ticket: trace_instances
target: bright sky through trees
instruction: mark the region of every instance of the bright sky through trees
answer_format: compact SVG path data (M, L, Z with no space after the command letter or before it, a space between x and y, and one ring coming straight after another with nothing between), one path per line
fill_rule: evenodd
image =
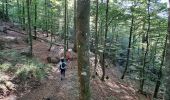
M169 8L168 0L161 0L162 3L167 3L167 7Z

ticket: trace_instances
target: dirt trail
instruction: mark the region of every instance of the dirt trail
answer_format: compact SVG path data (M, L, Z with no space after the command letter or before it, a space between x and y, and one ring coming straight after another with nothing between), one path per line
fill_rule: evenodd
M53 64L52 70L50 74L49 72L48 78L49 79L43 80L44 82L41 86L27 94L23 95L20 99L19 97L18 100L44 100L48 98L50 98L50 100L77 100L78 98L78 87L77 72L77 68L71 69L69 65L66 71L66 76L64 80L62 82L60 79L60 73L58 69L58 65L57 64ZM43 42L35 41L34 40L33 53L34 51L34 56L40 59L42 62L47 63L46 59L47 57L50 53L48 50L48 44ZM77 66L76 63L76 61L71 61L70 64L72 66ZM58 48L57 50L59 50Z
M77 88L78 90L78 85L75 83L78 83L76 78L77 74L75 70L73 70L67 69L66 76L66 77L62 82L60 79L60 73L56 70L58 69L54 69L55 73L52 73L54 74L50 76L50 79L46 80L46 82L42 85L36 89L20 98L17 99L20 100L45 100L45 98L50 98L50 100L77 100L78 98L78 93ZM69 70L71 71L68 71ZM74 91L75 90L77 91Z
M62 82L60 79L60 74L58 69L57 64L53 64L51 72L48 74L48 78L43 80L41 85L35 89L28 93L24 94L20 97L17 97L15 95L3 100L16 100L15 98L17 98L17 100L77 100L79 95L78 90L79 90L78 85L77 67L77 63L76 60L74 60L70 62L70 68L69 66L66 72L66 77ZM109 79L104 82L101 82L99 78L91 79L92 96L92 100L150 100L150 99L140 99L136 91L135 87L131 86L130 84L126 83L123 81L119 80L120 74L119 76L120 72L115 68L117 67L110 66L110 67L106 69L107 76L109 76ZM46 58L50 55L50 52L48 51L49 47L48 49L49 44L45 42L35 41L33 43L33 53L35 57L36 57L45 64L47 64ZM101 70L99 66L98 71L99 77L101 74ZM22 44L20 48L23 48ZM19 48L20 43L17 47ZM59 47L55 49L58 50ZM57 53L57 52L58 51L54 52ZM16 97L14 98L11 97Z

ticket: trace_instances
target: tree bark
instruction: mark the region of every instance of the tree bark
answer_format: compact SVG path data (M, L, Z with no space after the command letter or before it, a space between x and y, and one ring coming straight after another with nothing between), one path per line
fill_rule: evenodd
M166 73L165 78L166 76L165 81L166 79L165 83L167 83L165 85L166 89L164 97L164 100L170 100L170 74L169 76L170 70L170 61L169 63L170 55L170 43L168 42L167 41L166 55ZM168 15L169 13L168 18L168 41L170 41L170 8L168 8ZM170 1L169 2L170 4Z
M98 60L97 56L98 52L98 0L96 0L96 12L95 25L95 34L96 32L95 37L95 64L93 73L93 77L95 77L96 73L96 69Z
M131 49L131 42L132 44L131 40L132 41L133 27L134 22L134 18L132 10L131 9L132 15L131 25L130 29L129 42L128 48L127 51L127 56L125 69L121 78L122 79L124 79L124 77L127 71L129 64L130 55Z
M45 23L45 31L47 35L48 38L48 14L47 16L48 12L47 10L48 10L47 4L47 0L45 0L45 4L44 7L45 5L44 11L45 9L45 19L44 17Z
M149 38L150 24L150 0L148 0L147 13L148 11L148 17L147 22L148 20L148 26L146 35L143 40L143 42L146 42L146 50L144 54L143 62L143 66L141 72L141 78L140 83L140 87L139 91L142 93L143 93L143 89L145 80L145 70L146 64L147 60L146 62L147 58L149 49Z
M2 11L3 17L2 15L3 18L1 19L5 20L5 9L4 0L2 0Z
M105 75L105 57L106 47L106 43L108 30L108 11L109 7L108 3L109 5L109 0L107 0L106 5L106 18L105 31L104 44L103 48L104 46L104 48L102 56L102 76L101 80L104 81L105 77L104 79Z
M5 4L6 2L6 10L5 8L7 18L9 18L8 13L8 0L6 0Z
M67 0L65 0L65 10L64 14L65 12L64 17L64 58L66 58L66 54L67 46Z
M77 11L77 34L77 42L78 58L78 71L80 86L80 93L79 100L91 100L90 85L90 75L89 58L89 46L88 48L89 37L88 39L90 29L89 28L90 12L90 0L78 0Z
M25 2L26 1L22 0L22 29L25 30Z
M76 18L77 6L77 0L74 0L74 31L75 37L77 32L76 31ZM76 52L77 52L77 44L76 37L74 39L74 44L73 51Z
M37 0L34 0L34 10L35 8L34 15L34 22L35 20L34 27L34 39L36 39L37 35L37 31L36 33L37 27Z
M162 68L164 64L165 53L167 42L167 35L166 37L164 45L164 48L162 54L162 58L160 67L158 75L158 77L155 88L154 94L154 98L157 98L157 93L158 95L159 88L161 84L162 78L162 73L163 75L162 70Z
M17 7L18 13L17 11L18 17L18 22L21 26L21 15L20 4L19 0L17 0Z
M31 22L30 9L30 0L27 0L26 4L27 2L27 12L28 26L28 30L29 38L30 52L30 56L32 56L32 40L31 27Z

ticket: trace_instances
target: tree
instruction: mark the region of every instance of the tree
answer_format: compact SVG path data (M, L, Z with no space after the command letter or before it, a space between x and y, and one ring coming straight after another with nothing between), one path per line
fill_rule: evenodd
M26 18L25 13L25 2L26 1L22 0L22 29L25 30L25 16Z
M64 57L66 57L67 43L67 0L65 0L65 5L64 18Z
M90 0L78 0L77 11L77 34L76 32L77 36L77 43L78 59L78 71L80 86L80 93L79 100L91 100L90 85L90 75L89 58L89 50L88 45L89 27L90 5Z
M53 35L54 31L54 27L53 16L53 11L52 13L53 10L51 6L50 13L51 11L50 16L51 14L50 19L51 19L50 22L51 23L50 26L50 31L51 35L50 40L50 46L48 50L49 52L51 50L52 46L53 39L54 33Z
M5 1L6 5L6 10L5 8L7 18L9 18L8 9L8 0Z
M66 26L66 48L68 51L69 46L68 48L69 42L69 20L68 16L69 18L68 5L68 1L66 1L66 17L67 21Z
M109 7L108 3L109 5L109 0L107 0L106 5L106 13L105 18L106 16L105 29L105 34L103 48L104 48L102 56L102 74L103 72L101 80L104 81L105 75L105 60L106 46L107 37L108 29L108 11Z
M148 17L147 22L148 20L148 25L146 35L143 35L143 39L142 43L145 43L146 41L146 48L143 59L143 66L141 70L141 76L140 79L141 77L140 84L140 89L139 89L141 93L143 93L143 89L145 80L145 69L147 61L145 60L147 60L147 56L149 51L149 38L150 24L150 0L148 0L148 4L147 9Z
M21 12L20 8L20 4L19 0L17 0L17 6L18 14L17 12L18 16L18 21L20 25L21 23L21 15L20 17Z
M93 77L95 77L96 70L98 58L97 59L98 49L98 0L96 0L96 12L95 25L95 64L94 68Z
M127 71L127 69L129 65L129 61L131 49L131 43L132 39L133 27L134 21L133 10L132 9L134 8L131 8L132 17L130 30L129 41L129 43L127 51L127 57L125 69L121 78L122 79L124 79L125 74Z
M76 34L77 33L76 30L76 18L77 6L77 0L74 0L74 35L75 33L74 44L73 51L76 52L77 52L77 47Z
M165 77L166 81L165 88L166 86L166 88L164 100L170 100L170 74L169 76L170 70L170 61L169 63L170 55L170 43L168 42L167 41L166 55L166 79ZM170 41L170 8L168 8L168 41ZM170 1L169 2L170 4Z
M29 37L29 41L30 49L29 47L30 51L30 56L32 56L32 40L31 27L31 22L30 9L30 0L26 0L27 6L27 13L28 27L28 31Z
M34 15L34 37L36 40L37 36L37 31L36 33L37 27L37 0L34 0L34 10L35 8Z
M4 0L2 0L2 19L5 20L5 15L4 17L5 13L5 9Z
M45 31L47 35L48 38L48 2L49 1L45 0L44 6L45 14L44 18L45 24Z
M158 75L158 77L155 88L154 94L154 98L157 98L157 96L161 83L163 75L162 70L164 63L165 53L167 42L167 34L166 37L164 45L162 54L162 58L160 67Z

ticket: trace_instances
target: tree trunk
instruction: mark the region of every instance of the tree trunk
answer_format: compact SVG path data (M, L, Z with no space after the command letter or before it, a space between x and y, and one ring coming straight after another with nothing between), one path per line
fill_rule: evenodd
M95 34L96 32L95 37L95 64L93 74L94 79L96 74L96 69L98 60L97 56L98 52L98 0L96 0L96 13L95 26Z
M131 43L132 39L133 29L134 18L132 10L131 9L132 15L132 17L130 30L129 43L127 51L127 57L125 69L121 78L122 79L124 79L124 77L127 71L129 65L129 61L131 49Z
M8 0L6 0L5 4L6 2L6 10L5 8L7 18L9 18L8 13Z
M77 33L76 30L76 18L77 6L77 0L74 0L74 35L75 33L74 44L73 51L76 52L77 52L77 47L76 34Z
M67 46L67 0L65 0L65 10L64 14L65 12L64 17L64 58L66 58L66 54Z
M168 42L167 41L166 55L166 74L165 76L166 78L165 77L166 81L165 82L167 83L165 85L166 89L164 97L164 100L170 100L170 74L169 76L170 70L170 61L169 63L170 55L170 43ZM168 41L170 41L170 8L168 8L168 15L169 13L168 18ZM169 2L170 4L170 1Z
M2 19L5 20L5 9L4 0L2 0L2 15L3 13Z
M68 0L66 3L66 17L67 21L66 26L66 38L67 36L66 41L66 48L68 51L69 39L69 29L68 31L69 25L68 12Z
M21 18L20 13L21 15L20 5L19 0L17 0L17 7L18 13L17 11L18 17L18 22L21 26Z
M30 56L32 56L32 40L31 27L31 22L30 9L30 0L27 0L26 4L27 2L27 12L28 26L28 30L29 38L30 52Z
M90 0L78 0L77 11L77 34L77 42L78 58L78 71L80 86L80 93L79 100L91 100L90 85L90 75L89 58L89 49L88 45L89 39L88 37L90 32L89 24L90 16Z
M107 0L106 5L106 18L105 31L104 44L103 48L104 46L104 48L102 56L102 76L101 80L104 81L105 77L104 79L105 75L105 57L106 47L106 43L108 30L108 10L109 6L108 3L109 5L109 0Z
M25 30L25 1L23 0L22 3L22 29Z
M34 25L34 39L36 39L37 35L37 31L36 33L37 27L37 0L34 0L34 10L35 8L34 15L34 22L35 20Z
M47 0L45 0L45 6L44 4L45 8L44 11L45 9L45 16L44 21L45 19L45 31L47 35L48 38L48 17L47 12L48 14L47 7Z
M162 54L162 58L160 67L158 75L158 79L157 80L155 89L154 94L154 98L157 98L157 93L158 95L159 88L161 84L162 79L162 75L163 73L162 72L162 68L164 64L165 53L167 42L167 36L168 38L167 34L166 37L163 50Z
M150 0L148 0L148 9L147 7L148 13L148 21L147 19L148 23L148 26L146 35L143 40L143 42L146 42L146 50L144 54L143 62L143 66L141 72L141 78L140 83L140 87L139 91L142 93L143 93L143 89L145 80L145 70L147 57L149 49L149 38L150 24Z
M50 42L50 46L48 50L50 51L52 46L52 44L53 40L52 42L53 38L52 40L54 33L53 35L54 30L53 29L53 25L54 23L52 19L53 19L53 15L52 8L51 9L51 18L50 16L51 22L50 20L51 26L50 24L51 28L50 31L51 35L50 40L51 44Z

